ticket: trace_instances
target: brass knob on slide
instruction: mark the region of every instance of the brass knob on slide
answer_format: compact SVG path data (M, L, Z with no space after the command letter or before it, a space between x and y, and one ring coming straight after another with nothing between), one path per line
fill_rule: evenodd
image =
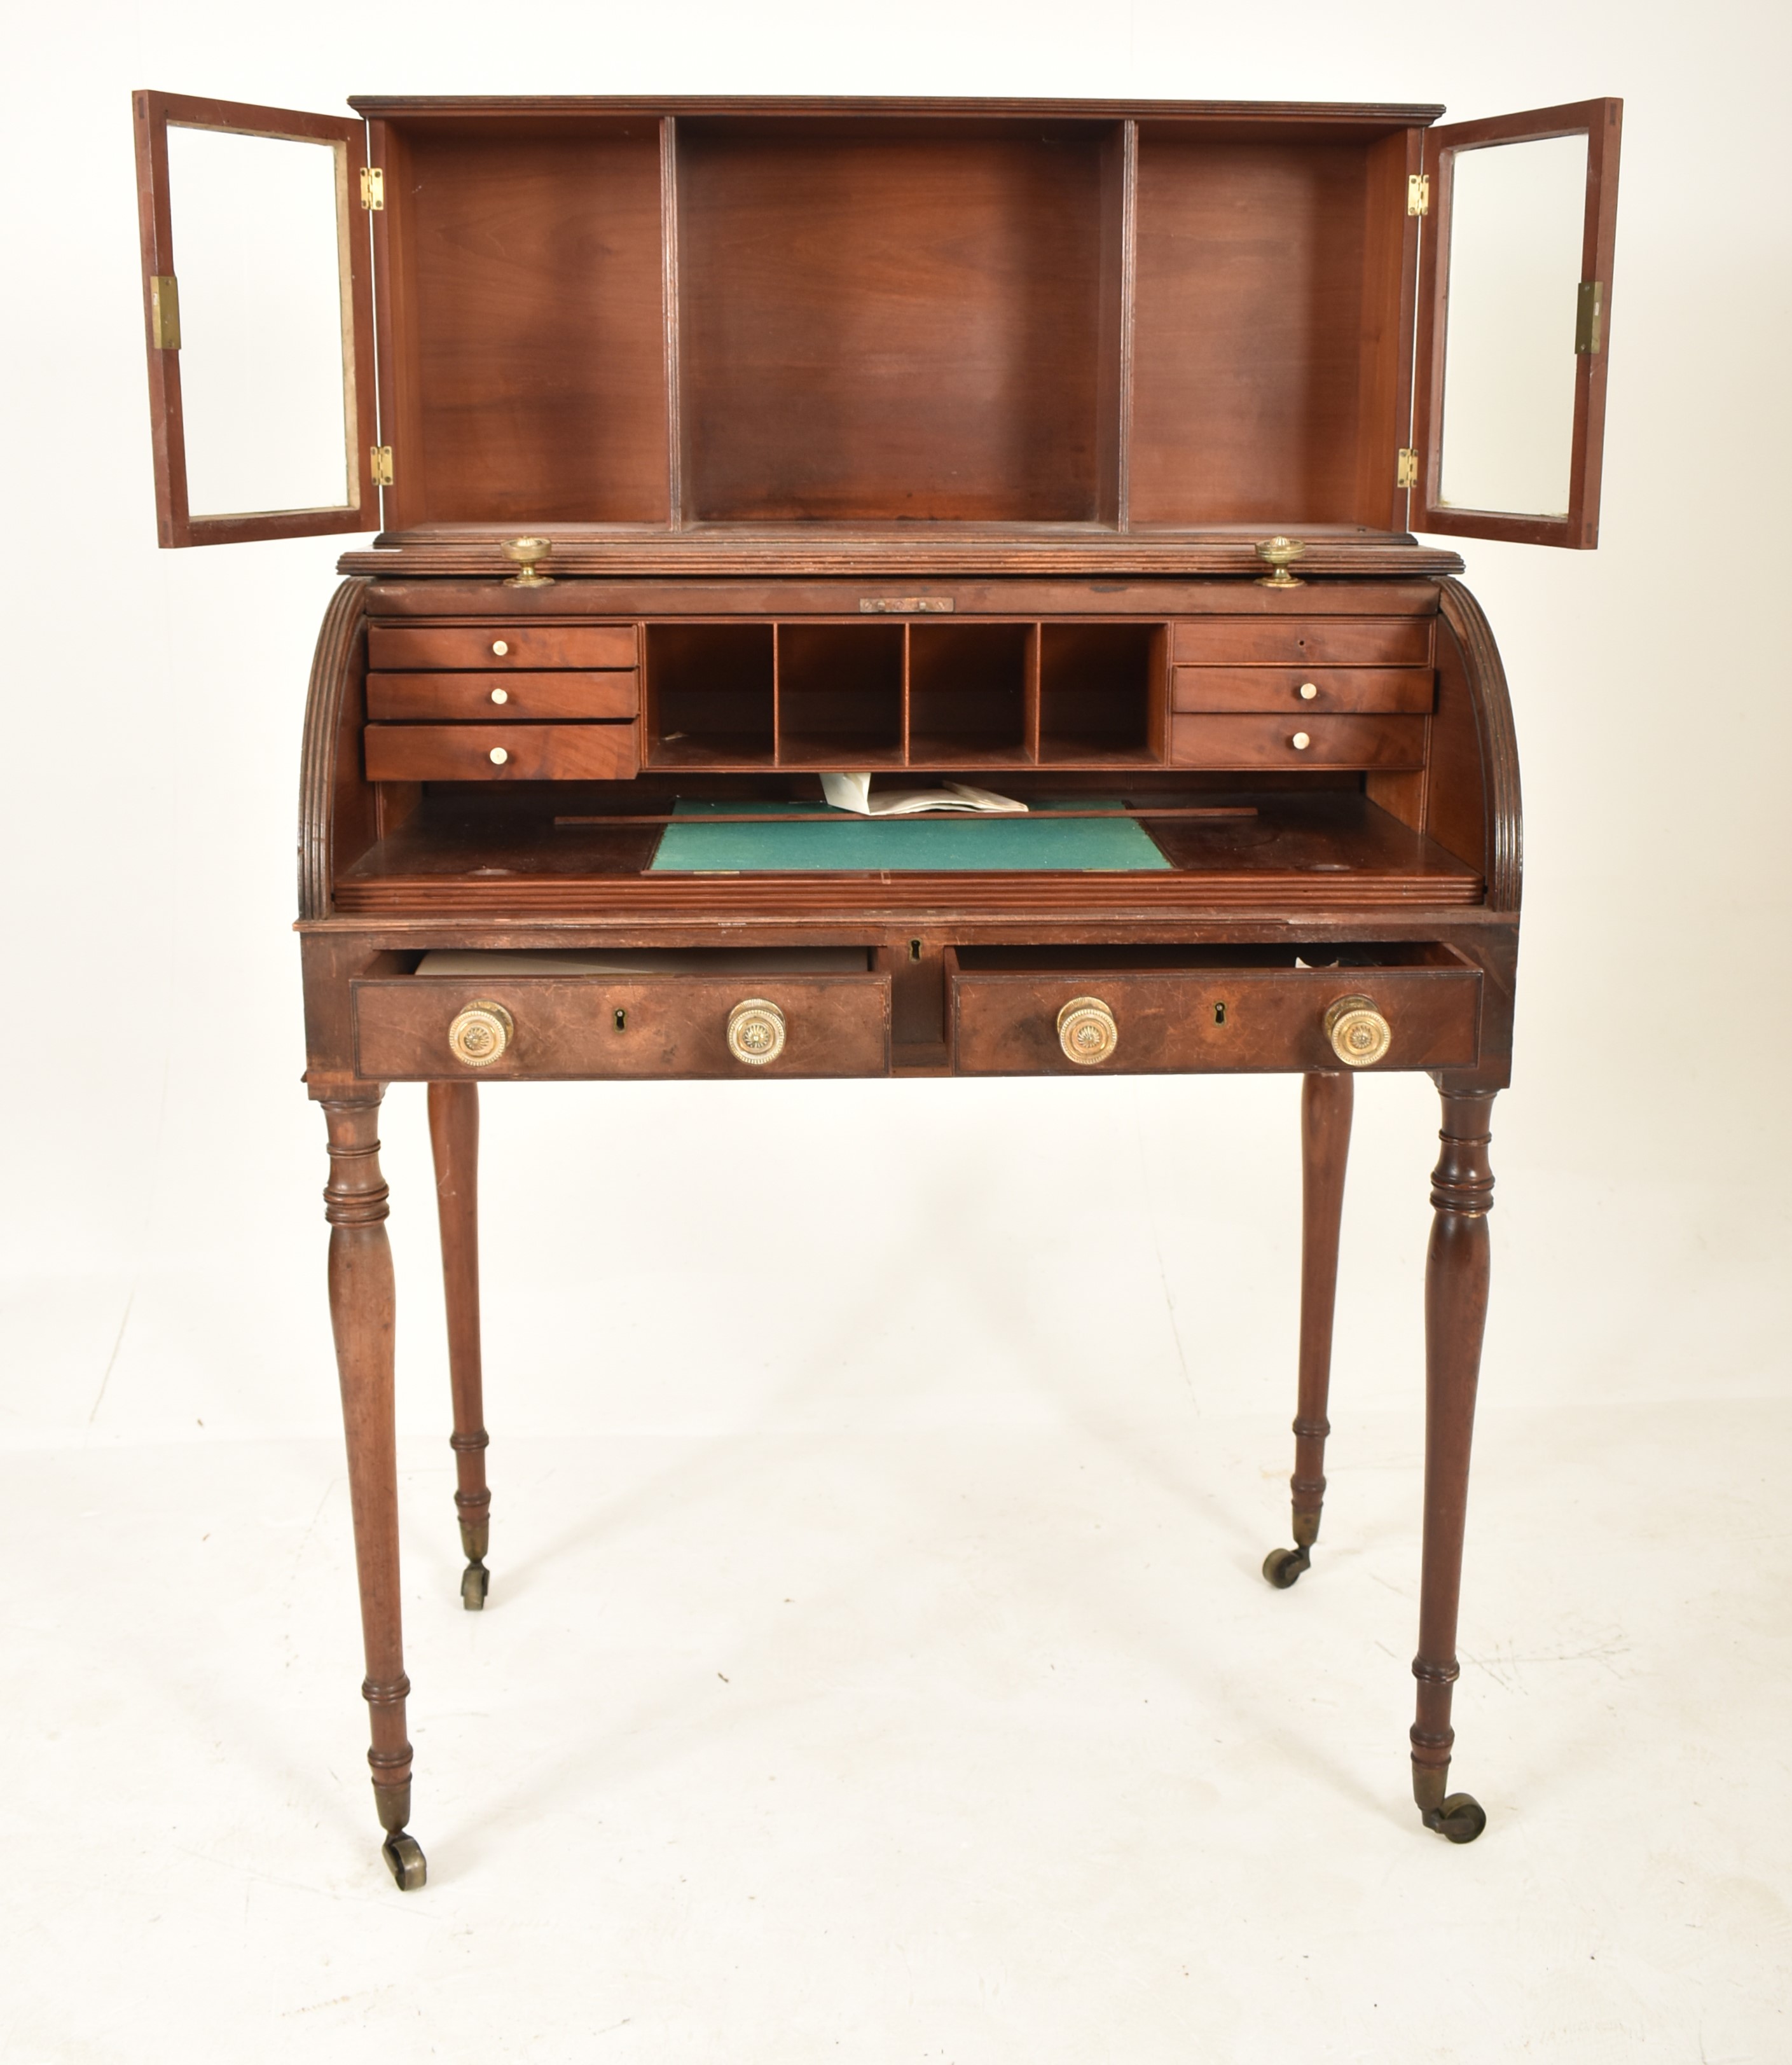
M1059 1043L1068 1059L1079 1065L1092 1066L1104 1061L1116 1050L1119 1029L1112 1012L1105 1002L1094 996L1074 997L1062 1008L1056 1020Z
M515 1025L510 1013L501 1004L487 1000L477 1000L465 1005L449 1025L448 1039L450 1049L458 1060L470 1067L482 1067L500 1059L514 1037Z
M1392 1031L1388 1021L1367 996L1353 995L1338 999L1326 1009L1324 1028L1334 1053L1350 1067L1365 1067L1379 1061L1390 1050Z
M520 569L516 575L502 584L509 588L526 588L554 584L551 577L539 574L536 564L552 552L551 539L537 535L518 538L504 543L500 548L504 556Z
M727 1020L726 1040L729 1049L736 1059L749 1066L762 1066L775 1060L783 1052L786 1038L786 1022L781 1008L774 1003L761 998L747 998L733 1008Z

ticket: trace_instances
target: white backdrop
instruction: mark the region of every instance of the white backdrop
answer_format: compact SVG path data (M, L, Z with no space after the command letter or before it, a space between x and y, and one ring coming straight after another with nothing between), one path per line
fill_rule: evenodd
M1489 610L1512 681L1528 802L1528 899L1515 1085L1496 1109L1496 1277L1486 1401L1625 1400L1783 1391L1786 1138L1778 1056L1788 1020L1782 766L1792 739L1778 522L1788 467L1783 115L1788 16L1773 4L1544 4L1243 7L916 0L900 10L808 4L308 6L289 11L177 0L39 10L10 52L6 684L10 1107L2 1438L13 1445L220 1439L333 1428L336 1402L323 1294L322 1126L303 1096L293 876L297 750L309 655L341 540L162 554L155 547L127 92L137 85L330 111L351 91L862 91L1443 100L1459 119L1615 92L1627 98L1601 550L1589 556L1468 544L1469 580ZM1188 1391L1198 1404L1291 1410L1297 1093L1292 1082L1116 1081L496 1089L486 1098L490 1423L497 1432L1090 1419ZM1435 1100L1423 1078L1361 1085L1339 1344L1339 1404L1417 1406L1419 1280ZM446 1432L422 1091L397 1091L385 1122L401 1281L401 1408L407 1429Z

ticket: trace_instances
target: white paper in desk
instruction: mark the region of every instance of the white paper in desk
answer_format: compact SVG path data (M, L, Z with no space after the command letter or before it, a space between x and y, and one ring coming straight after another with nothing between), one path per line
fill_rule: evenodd
M886 791L874 798L870 793L871 774L867 772L824 774L820 777L826 802L834 808L871 817L896 816L934 812L999 814L1027 814L1027 804L963 782L949 782L935 789Z

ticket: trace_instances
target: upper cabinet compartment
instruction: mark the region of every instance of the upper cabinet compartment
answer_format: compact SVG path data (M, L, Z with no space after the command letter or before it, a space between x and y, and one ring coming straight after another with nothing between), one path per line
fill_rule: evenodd
M1586 549L1596 546L1621 115L1620 100L1603 99L1435 129L1425 139L1431 222L1424 242L1416 443L1422 460L1411 521L1417 530Z
M376 528L372 315L362 201L363 129L357 121L141 91L134 95L145 313L160 544L168 547Z

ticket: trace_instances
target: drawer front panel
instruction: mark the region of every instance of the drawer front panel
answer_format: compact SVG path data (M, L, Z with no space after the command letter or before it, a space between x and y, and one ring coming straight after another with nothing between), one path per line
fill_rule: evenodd
M381 672L436 669L633 669L638 663L634 624L568 626L498 624L482 626L413 627L373 624L369 630L369 666Z
M371 673L367 680L368 714L374 720L418 721L430 719L516 722L547 720L628 720L638 711L638 676L633 672L511 672L497 683L477 673Z
M367 778L370 781L610 780L632 778L637 771L636 727L631 723L554 725L519 724L367 725L364 733Z
M1170 759L1173 764L1221 769L1326 767L1382 770L1418 769L1423 766L1427 720L1421 717L1314 716L1290 714L1273 717L1242 715L1178 715L1172 719Z
M1428 714L1435 702L1435 674L1431 669L1235 668L1179 666L1173 670L1172 707L1177 713L1271 713L1298 717L1304 714L1378 713Z
M353 984L357 1066L363 1077L377 1080L482 1078L853 1077L886 1075L890 1064L890 983L884 974L861 975L607 977L402 977L362 980ZM497 1061L474 1068L458 1061L449 1044L449 1028L466 1005L481 1000L502 1004L514 1024L510 1043ZM785 1014L785 1045L776 1058L759 1066L741 1062L727 1047L727 1024L733 1007L750 998L767 999Z
M1171 629L1172 661L1217 665L1354 666L1428 666L1432 663L1432 620L1428 617L1341 620L1216 618L1177 621Z
M954 981L951 1009L958 1071L978 1075L1338 1070L1341 1065L1325 1030L1325 1013L1341 997L1366 996L1389 1022L1393 1037L1379 1070L1473 1066L1478 1057L1481 974L1465 967L1171 972L1020 974L959 972ZM1097 998L1111 1011L1119 1036L1110 1057L1092 1066L1072 1062L1063 1053L1057 1030L1059 1013L1072 999Z

